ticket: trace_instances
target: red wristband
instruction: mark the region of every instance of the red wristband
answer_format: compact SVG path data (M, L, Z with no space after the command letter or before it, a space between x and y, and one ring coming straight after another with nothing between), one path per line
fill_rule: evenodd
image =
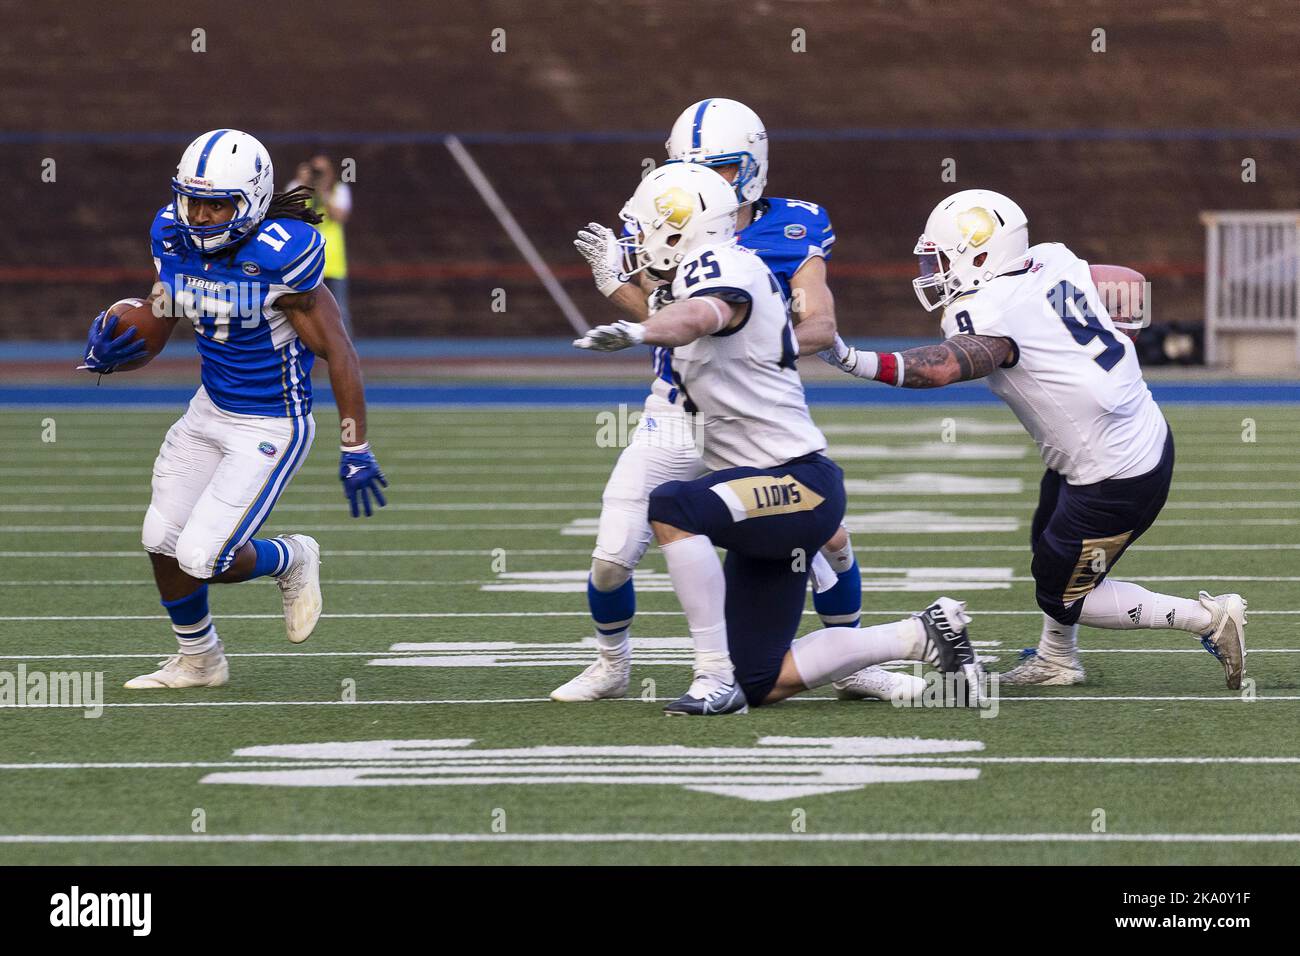
M902 385L901 364L898 353L876 353L878 360L878 368L874 378L893 386Z

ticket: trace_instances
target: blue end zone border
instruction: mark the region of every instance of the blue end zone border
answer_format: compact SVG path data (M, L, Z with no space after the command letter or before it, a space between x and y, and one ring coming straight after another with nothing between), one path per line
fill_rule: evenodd
M621 404L640 406L648 393L644 384L519 385L455 382L420 386L375 384L367 387L367 402L376 406L511 406L606 407ZM197 385L138 387L105 381L99 386L0 386L0 407L89 406L182 408L193 395ZM1001 403L984 384L976 381L934 390L895 389L872 383L835 385L811 383L804 387L811 405L972 405ZM1300 382L1153 382L1148 384L1157 402L1173 404L1300 404ZM315 401L323 405L333 403L329 388L316 388Z

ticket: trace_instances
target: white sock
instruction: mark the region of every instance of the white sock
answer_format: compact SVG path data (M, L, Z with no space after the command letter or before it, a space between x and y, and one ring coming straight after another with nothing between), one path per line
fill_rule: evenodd
M1038 647L1039 656L1057 659L1072 660L1077 656L1077 639L1078 625L1064 625L1044 613L1043 626Z
M194 625L186 626L172 625L179 647L179 653L186 656L204 654L216 648L218 640L218 636L209 614Z
M630 628L625 628L613 634L606 634L597 629L595 633L595 638L599 653L610 660L622 661L631 657L630 639L629 638Z
M805 686L810 689L844 677L868 666L894 660L920 660L923 654L925 635L924 627L916 617L900 621L863 628L831 627L813 632L793 642L791 649L795 666Z
M850 569L854 562L854 555L851 538L846 536L846 542L843 548L834 551L824 547L821 552L836 573L840 574Z
M1133 583L1107 579L1093 589L1084 599L1080 622L1088 626L1112 629L1177 629L1199 635L1208 632L1212 626L1212 613L1197 601L1153 592Z
M302 548L297 541L286 535L275 538L287 549L289 559L286 565L284 573L286 573L298 563L302 558Z
M695 670L697 674L709 674L728 684L734 681L734 672L728 648L725 614L726 584L722 565L709 538L702 535L693 535L661 546L673 585L686 617L695 652Z

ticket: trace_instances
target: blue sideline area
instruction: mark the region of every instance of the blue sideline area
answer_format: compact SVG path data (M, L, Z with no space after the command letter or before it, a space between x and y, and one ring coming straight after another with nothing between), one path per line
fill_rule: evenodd
M548 336L544 337L492 338L393 338L359 339L355 344L361 359L489 359L586 358L600 362L600 356L585 356L571 346L571 338ZM18 341L0 341L0 362L56 362L72 360L74 366L84 346L82 342ZM851 344L885 351L900 351L932 341L921 338L895 338L851 339ZM167 345L164 355L173 358L198 355L191 336L180 336Z
M570 384L504 384L487 379L418 385L370 383L366 389L369 402L376 405L411 406L530 406L607 407L620 404L641 405L647 392L644 382L576 381ZM114 406L181 407L188 401L197 385L138 385L128 376L103 377L97 385L93 376L51 384L4 385L4 363L74 362L82 347L76 342L0 342L0 406ZM475 359L489 361L532 361L559 358L600 363L602 356L577 354L566 337L481 339L375 339L356 343L362 359ZM808 382L805 391L813 404L868 405L997 403L997 399L982 382L965 383L933 391L895 389L872 383L857 383L847 380L841 383ZM1158 402L1211 404L1300 403L1300 383L1294 381L1238 380L1153 380L1149 384ZM853 344L886 351L903 350L929 341L909 338L853 339ZM172 357L194 355L193 340L188 338L169 344L167 354ZM333 401L327 384L318 377L315 389L316 400L323 405Z

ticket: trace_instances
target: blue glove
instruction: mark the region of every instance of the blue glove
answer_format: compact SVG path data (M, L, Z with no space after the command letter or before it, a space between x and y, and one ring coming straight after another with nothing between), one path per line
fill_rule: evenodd
M147 342L138 337L135 329L131 328L117 338L112 337L118 322L118 315L106 317L106 312L102 312L92 321L82 365L78 366L78 370L87 370L101 374L109 374L121 365L144 357L147 353Z
M359 517L359 501L363 507L367 518L373 514L370 499L372 494L379 507L387 505L380 487L387 487L388 483L367 443L350 448L343 447L339 475L350 503L352 517Z

